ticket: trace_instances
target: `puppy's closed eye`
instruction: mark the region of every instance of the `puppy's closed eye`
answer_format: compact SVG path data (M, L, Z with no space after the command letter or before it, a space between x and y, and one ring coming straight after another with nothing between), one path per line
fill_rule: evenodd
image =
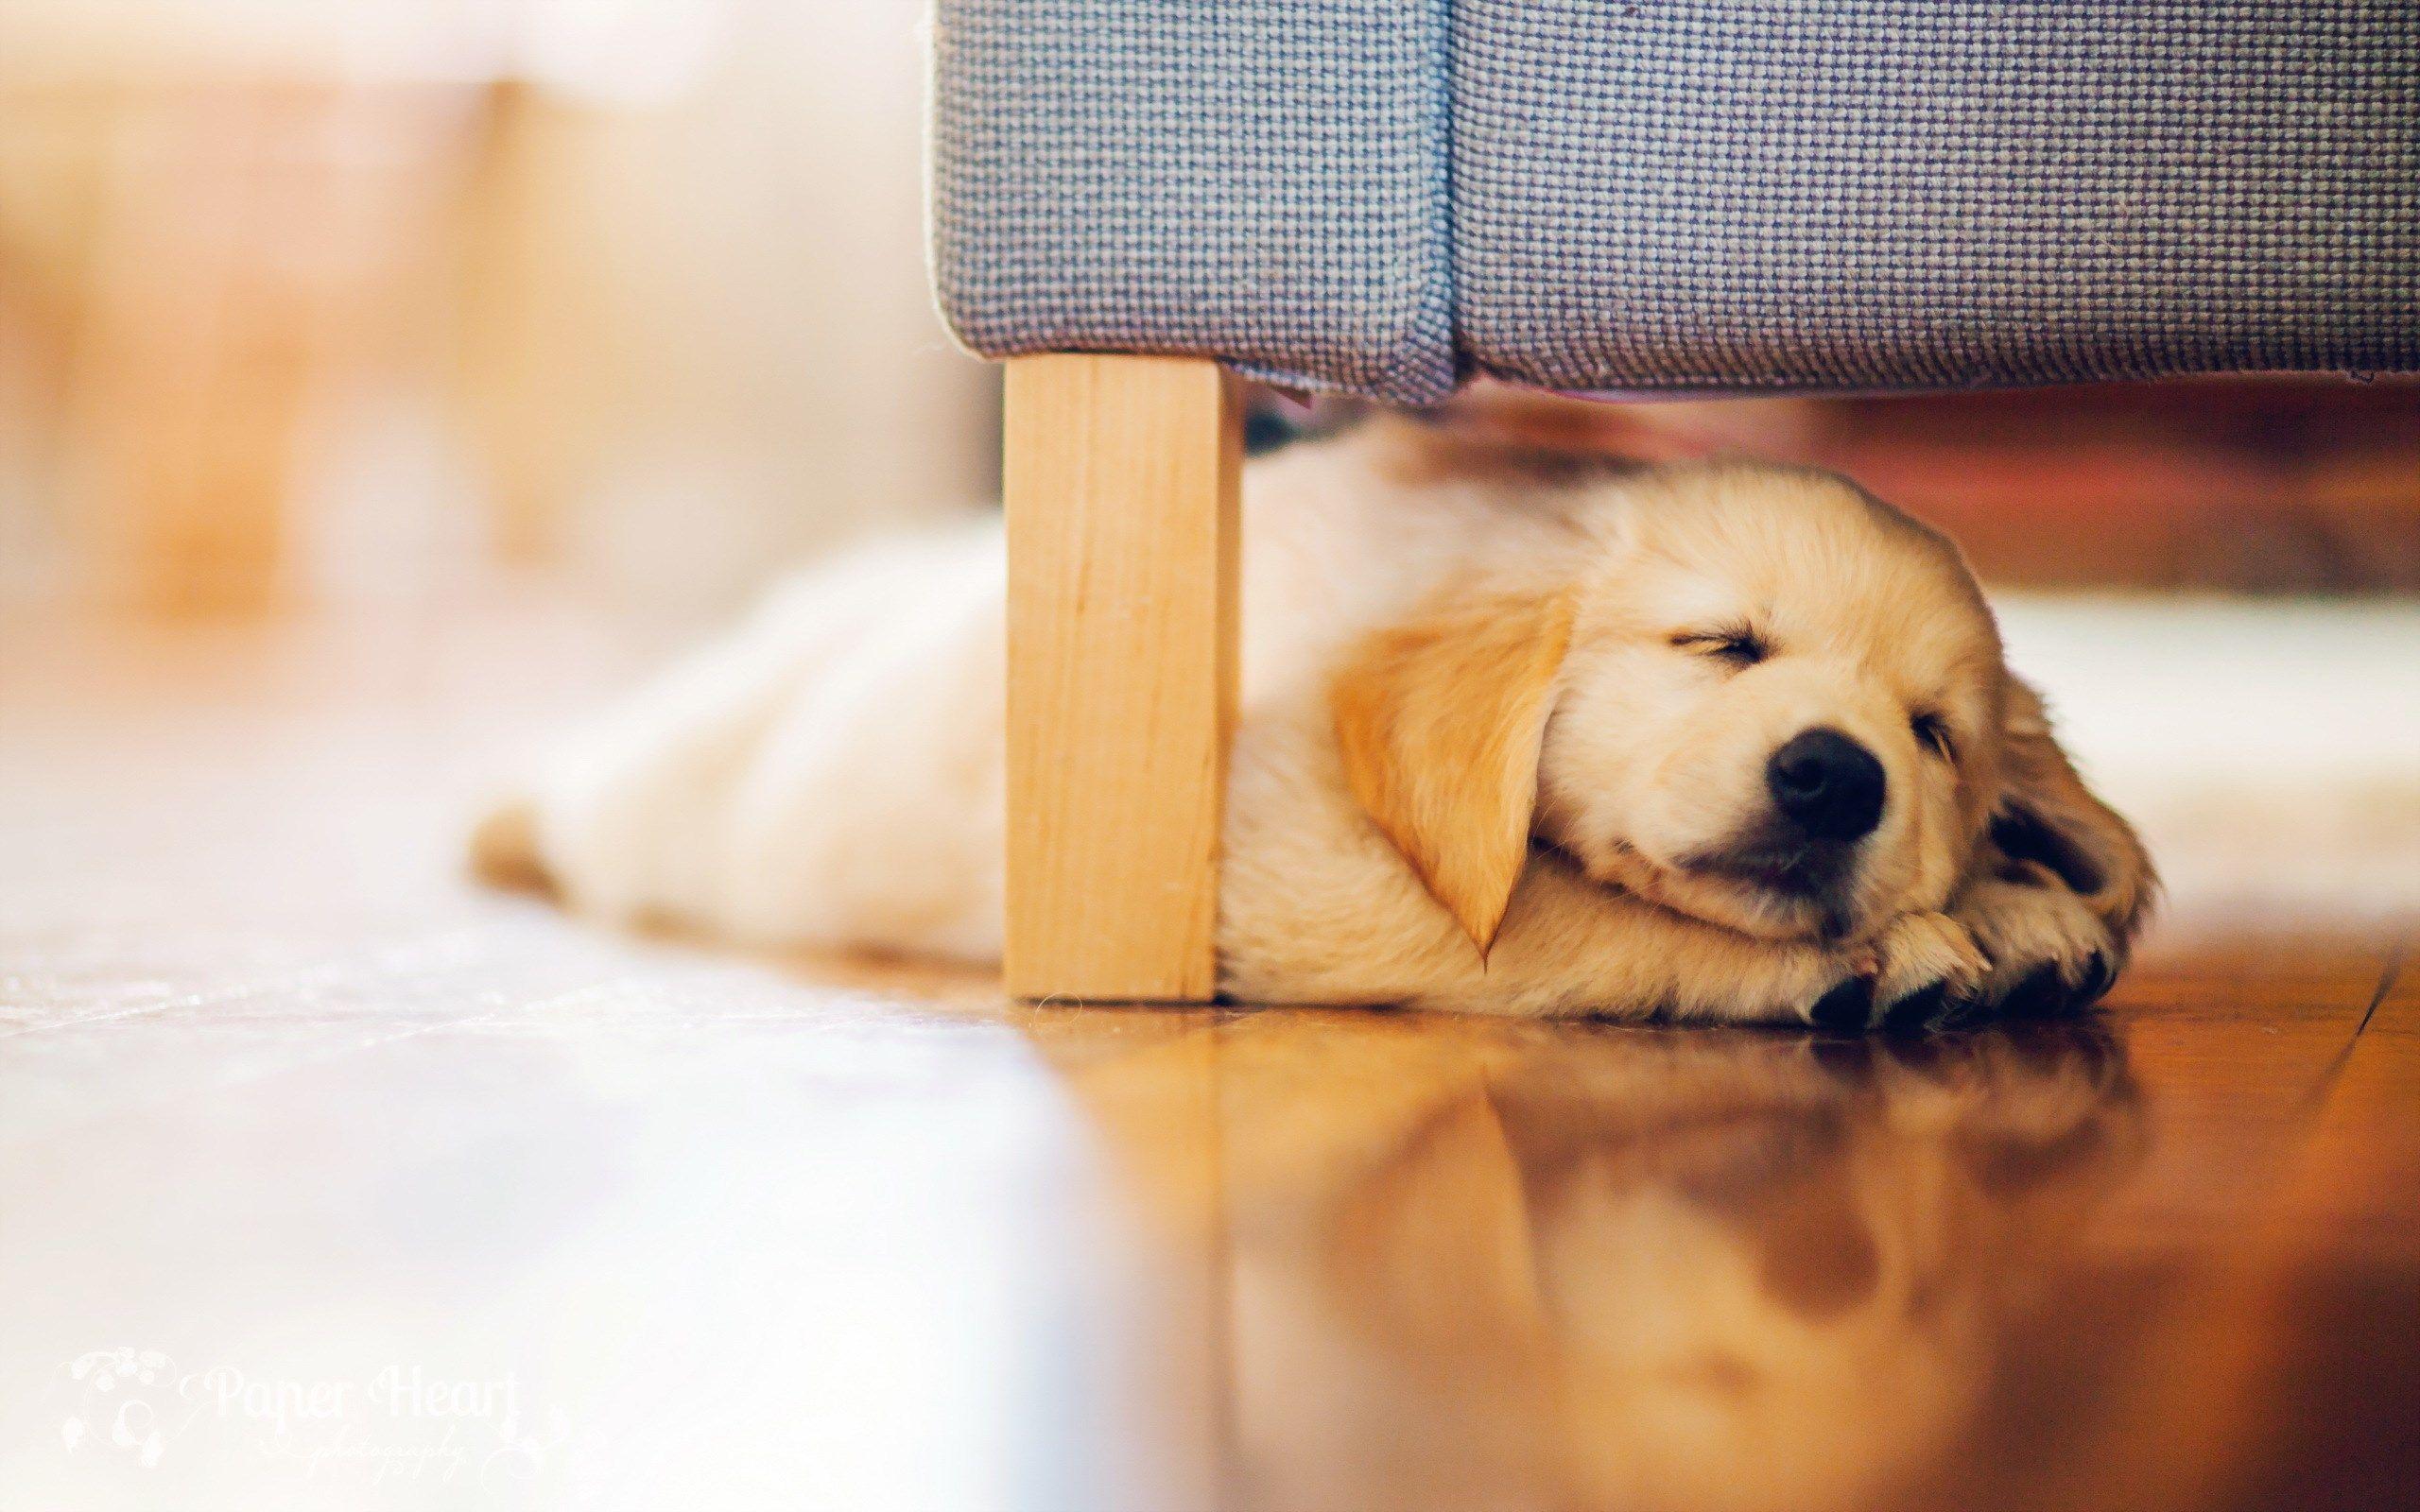
M1927 711L1915 713L1910 719L1910 728L1918 742L1938 756L1954 760L1956 755L1956 745L1945 718L1937 713Z
M1741 625L1677 632L1668 638L1671 645L1717 660L1734 667L1752 666L1766 660L1772 653L1772 646L1751 627Z

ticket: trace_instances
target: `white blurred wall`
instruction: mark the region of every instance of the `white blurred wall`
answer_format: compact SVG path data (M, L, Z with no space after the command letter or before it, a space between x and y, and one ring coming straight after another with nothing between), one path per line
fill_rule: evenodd
M599 507L620 571L651 572L681 541L710 547L695 560L701 585L743 579L765 562L873 524L974 505L995 490L996 406L994 372L952 349L929 303L924 248L921 7L908 0L801 5L742 0L713 78L658 114L621 118L597 143L596 222L622 229L600 251L606 320L622 344L614 465ZM696 531L700 507L717 528Z

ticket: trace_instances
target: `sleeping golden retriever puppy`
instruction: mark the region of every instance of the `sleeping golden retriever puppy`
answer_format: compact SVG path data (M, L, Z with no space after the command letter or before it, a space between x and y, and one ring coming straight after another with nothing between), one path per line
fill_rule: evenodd
M2103 991L2122 960L2153 883L2129 827L2087 792L2052 739L2039 699L2005 669L1992 614L1951 544L1838 477L1742 464L1634 469L1489 450L1392 418L1256 462L1245 476L1242 698L1230 782L1219 932L1222 990L1245 1001L1413 1005L1472 1011L1906 1025L2081 1004ZM995 524L842 558L790 583L744 628L569 744L526 793L484 826L477 850L490 873L542 876L574 907L611 919L653 919L737 939L995 959L1001 944L1003 849L1002 555Z

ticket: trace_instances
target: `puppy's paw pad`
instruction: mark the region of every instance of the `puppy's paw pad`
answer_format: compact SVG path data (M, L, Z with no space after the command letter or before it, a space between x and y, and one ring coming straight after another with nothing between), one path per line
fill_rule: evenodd
M2072 1006L2079 1010L2096 1005L2115 983L2117 971L2107 955L2096 951L2086 961L2083 974L2074 990Z
M1891 1004L1884 1015L1882 1028L1892 1034L1921 1034L1956 1026L1972 1018L1979 999L1972 987L1955 987L1945 980L1933 983Z
M2066 985L2060 978L2058 968L2054 963L2046 962L2032 969L2007 992L2000 1004L2001 1011L2011 1018L2046 1017L2062 1005L2066 996Z
M1990 969L1990 962L1965 928L1945 914L1913 914L1894 921L1876 942L1880 963L1881 1026L1892 1032L1915 1033L1945 1027L1971 1015Z
M2121 957L2104 924L2074 894L2063 886L2030 878L2024 881L1996 881L1976 887L1959 902L1958 913L1993 958L1982 994L1988 1006L2010 1018L2037 1018L2078 1012L2099 1001L2115 982Z
M1875 980L1869 976L1849 976L1829 989L1806 1009L1809 1022L1817 1027L1839 1032L1863 1032L1871 1026L1875 1003Z
M2099 1001L2115 978L2105 957L2096 953L2084 961L2075 980L2068 980L2060 962L2047 962L2035 967L2007 993L1999 1007L2010 1018L2046 1018L2080 1013Z

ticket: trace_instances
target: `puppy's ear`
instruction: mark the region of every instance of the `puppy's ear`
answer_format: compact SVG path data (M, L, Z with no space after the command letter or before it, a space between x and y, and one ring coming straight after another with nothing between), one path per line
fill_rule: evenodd
M1994 847L2013 861L2037 863L2051 871L2100 917L2122 944L2136 931L2157 889L2157 881L2145 848L2132 827L2088 790L2053 737L2042 698L2031 687L2012 677L2006 712L2001 796L1991 816L1990 834Z
M1573 610L1568 593L1470 598L1373 637L1352 660L1333 690L1336 727L1350 788L1364 810L1402 853L1429 892L1451 913L1484 955L1492 945L1527 857L1542 742L1558 673L1569 641Z

